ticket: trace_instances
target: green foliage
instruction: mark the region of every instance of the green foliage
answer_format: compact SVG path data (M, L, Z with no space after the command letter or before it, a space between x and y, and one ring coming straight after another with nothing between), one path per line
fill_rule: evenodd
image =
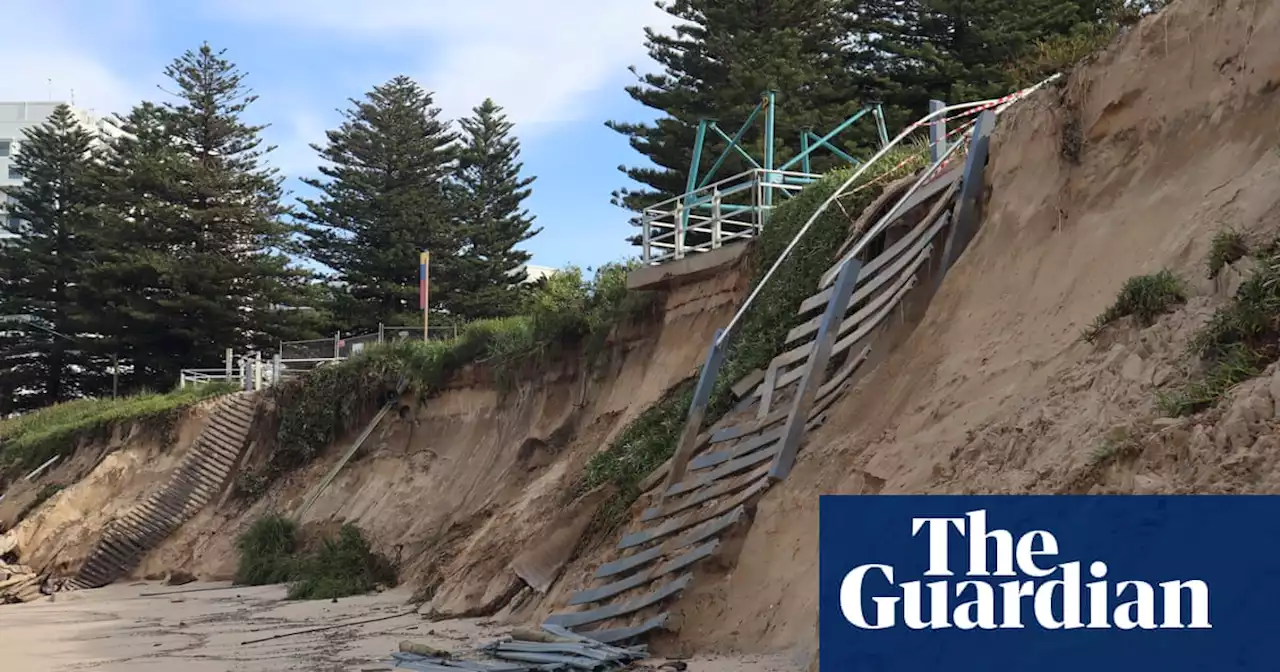
M602 505L593 522L595 530L612 530L625 521L630 506L640 495L639 484L674 453L692 400L693 380L687 380L671 390L658 402L646 409L624 429L607 449L596 454L590 459L574 491L577 496L602 485L609 484L617 488L614 496Z
M717 421L732 405L731 387L754 370L766 368L771 360L783 351L786 334L803 321L796 310L804 299L816 293L819 280L835 261L834 256L849 234L850 218L845 212L860 214L883 190L884 185L924 167L927 159L914 147L891 152L863 173L852 189L863 188L840 198L840 207L833 205L818 218L775 274L760 292L730 344L712 398L707 417L708 424ZM758 240L753 287L758 284L799 230L816 210L854 170L832 172L775 209Z
M1280 334L1280 252L1264 253L1250 277L1241 285L1230 302L1217 310L1209 322L1193 339L1191 346L1197 356L1212 360L1226 358L1233 346L1240 345L1259 352L1262 359L1273 362L1276 356L1276 341Z
M245 480L237 490L244 496L254 496L282 474L308 463L345 433L357 428L402 380L408 390L424 396L443 386L451 375L467 364L484 362L500 376L533 359L585 343L593 353L603 344L609 332L620 322L642 316L655 302L649 293L626 291L625 280L630 264L608 264L600 268L589 283L575 267L550 276L530 293L526 315L480 320L467 324L455 339L428 342L414 341L393 343L372 347L349 359L322 367L272 388L279 420L275 444L264 470Z
M1152 324L1158 316L1170 312L1175 306L1185 303L1187 297L1184 284L1175 274L1166 269L1154 274L1130 277L1123 285L1114 303L1096 318L1090 326L1083 331L1082 339L1093 344L1107 326L1124 317L1133 315L1143 326Z
M24 131L22 149L14 157L11 167L26 178L21 185L0 191L0 205L8 199L7 214L0 221L0 233L13 233L17 238L0 241L0 315L31 315L48 329L0 324L0 415L40 407L101 391L105 361L96 350L94 337L81 338L81 334L92 331L91 311L98 299L97 287L79 281L84 269L93 265L100 249L92 207L99 200L100 189L91 158L92 135L78 124L69 107L60 104L46 122Z
M1231 301L1217 310L1206 325L1193 337L1189 349L1192 355L1203 362L1204 372L1171 391L1163 391L1157 395L1157 406L1164 412L1173 416L1188 415L1210 407L1234 386L1260 374L1266 366L1280 358L1280 247L1273 243L1261 251L1259 262L1251 275L1240 287Z
M1115 37L1118 27L1115 23L1080 24L1068 32L1049 36L1034 42L1029 52L1015 60L1009 70L1014 85L1021 87L1032 85L1055 73L1068 71L1078 63L1104 49Z
M334 296L333 311L342 329L396 322L395 317L418 309L418 268L420 251L430 251L431 308L447 309L458 288L460 266L468 262L462 252L466 243L455 212L456 198L448 183L458 152L450 145L458 138L435 106L432 95L407 76L397 76L367 92L362 99L352 101L340 127L329 132L327 144L316 149L327 164L318 168L323 177L302 180L320 193L319 199L302 199L307 255L335 271L333 278L346 286Z
M1189 415L1206 409L1213 405L1228 391L1236 385L1260 374L1267 363L1261 353L1241 343L1235 343L1223 348L1220 354L1208 362L1204 373L1171 390L1157 391L1156 405L1161 412L1172 417Z
M295 564L294 579L288 593L289 599L329 599L372 592L380 587L394 587L397 582L396 569L386 557L375 552L360 530L355 525L345 524L340 529L336 538L322 538L317 547L299 557Z
M1223 267L1245 257L1249 252L1248 242L1243 233L1230 229L1223 229L1214 235L1211 241L1210 250L1207 261L1208 276L1213 279Z
M1087 467L1094 469L1101 468L1119 459L1136 455L1141 450L1141 446L1132 429L1125 427L1115 427L1108 432L1091 452L1087 461Z
M204 44L175 58L164 70L172 97L162 104L142 103L116 122L122 133L114 134L102 158L104 197L95 212L102 222L103 255L89 272L91 284L103 292L96 329L127 364L126 388L160 388L174 383L182 367L205 366L222 361L226 348L273 344L277 338L300 338L307 333L308 312L278 310L280 305L298 306L311 292L303 285L310 273L291 266L287 253L294 251L293 227L284 221L282 177L265 162L272 148L262 143L263 126L245 121L256 99L247 84L246 75L220 51Z
M397 579L396 570L385 557L375 552L358 528L350 524L342 525L336 537L322 537L308 548L303 548L297 523L280 515L269 515L255 521L237 541L239 557L235 578L236 584L251 585L290 583L288 595L289 599L329 599L370 592L381 586L395 586Z
M239 559L234 579L236 584L249 585L267 585L291 581L295 575L294 558L299 546L297 525L294 521L279 515L268 515L254 521L249 528L237 541Z
M854 74L844 61L843 45L852 34L841 24L838 3L788 0L766 3L749 0L663 0L657 5L676 21L672 32L646 30L645 39L649 55L662 69L639 76L639 82L625 88L632 99L662 114L654 123L608 122L609 128L627 137L633 147L648 160L637 166L620 168L630 179L644 186L639 190L619 189L614 195L614 203L636 212L654 203L684 193L699 120L715 116L729 135L746 119L768 88L779 92L776 109L777 161L781 163L797 153L803 128L824 133L864 107L854 86ZM842 133L839 140L848 152L865 154L876 140L875 124L867 117ZM756 158L764 155L763 118L761 114L740 143ZM725 178L753 167L732 152L714 177ZM708 133L702 171L728 146L716 134ZM824 149L813 154L813 169L820 172L842 164ZM690 244L702 242L691 235Z
M183 388L167 394L145 393L117 399L83 399L58 404L0 421L0 481L30 470L57 454L67 454L83 441L107 436L113 427L126 423L154 424L171 422L184 409L202 400L232 391L231 387L222 383Z

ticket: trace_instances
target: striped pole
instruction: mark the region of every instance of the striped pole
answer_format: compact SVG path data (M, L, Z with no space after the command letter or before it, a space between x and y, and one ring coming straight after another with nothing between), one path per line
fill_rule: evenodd
M420 253L420 265L419 269L420 283L419 291L420 297L420 307L423 311L424 325L423 337L425 342L429 341L428 330L428 322L429 310L428 306L429 278L429 254L426 250Z

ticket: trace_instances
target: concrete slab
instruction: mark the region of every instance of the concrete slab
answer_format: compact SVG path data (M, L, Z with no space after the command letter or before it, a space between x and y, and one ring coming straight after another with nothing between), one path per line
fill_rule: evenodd
M671 285L703 279L740 260L749 249L750 241L732 243L713 251L694 254L685 258L655 266L642 267L628 274L627 290L651 290L664 288Z

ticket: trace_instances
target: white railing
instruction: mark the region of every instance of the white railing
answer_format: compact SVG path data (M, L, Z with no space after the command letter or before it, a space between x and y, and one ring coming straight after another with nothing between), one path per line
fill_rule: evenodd
M753 169L718 181L683 195L662 201L643 210L640 225L642 229L642 258L645 263L654 265L717 249L727 243L754 237L763 227L768 213L779 203L819 178L816 174L790 171Z
M243 376L238 372L228 373L223 369L181 369L179 387L186 387L190 385L196 385L219 382L238 384L242 382Z

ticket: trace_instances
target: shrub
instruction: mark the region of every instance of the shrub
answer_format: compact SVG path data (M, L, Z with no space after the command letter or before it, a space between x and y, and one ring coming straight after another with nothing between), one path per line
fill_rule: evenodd
M1211 241L1210 251L1207 260L1208 276L1213 279L1223 267L1245 257L1249 252L1249 247L1245 236L1240 232L1229 229L1225 229L1215 234Z
M917 171L926 166L927 146L913 146L892 151L862 174L856 187L863 187L860 191L848 193L817 219L768 283L759 293L730 344L708 409L707 424L712 424L732 407L731 387L754 370L765 368L773 358L782 352L787 333L804 321L796 312L802 300L816 293L820 277L836 262L835 255L848 236L851 217L855 218L879 196L886 184ZM846 169L828 174L776 208L759 236L754 261L753 286L759 285L767 271L814 212L854 170Z
M1126 316L1134 316L1143 326L1150 326L1158 316L1169 312L1177 305L1185 303L1187 297L1185 288L1181 280L1169 270L1162 270L1154 274L1131 277L1123 284L1115 302L1096 318L1082 334L1083 340L1093 343L1107 326Z
M269 515L255 521L237 541L239 560L235 575L235 583L246 585L265 585L287 582L293 578L293 557L298 545L296 523L280 515Z
M381 586L394 586L397 580L395 567L385 557L373 551L361 531L352 524L342 525L336 537L321 537L308 549L302 549L296 522L278 515L269 515L255 521L237 542L239 561L234 582L244 585L262 585L290 583L288 595L289 599L328 599L370 592Z
M397 583L396 571L388 559L374 551L359 529L352 524L342 525L336 538L323 538L315 549L302 555L295 564L294 581L287 592L290 599L329 599L372 592L381 586L392 587Z

